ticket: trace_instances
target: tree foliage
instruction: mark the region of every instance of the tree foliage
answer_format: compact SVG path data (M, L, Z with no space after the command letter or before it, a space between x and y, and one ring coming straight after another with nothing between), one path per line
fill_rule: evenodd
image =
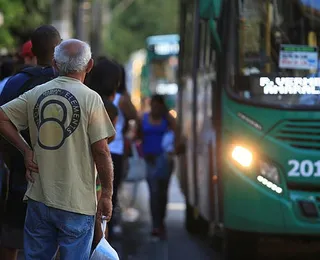
M178 0L103 0L110 3L111 10L120 4L124 3L124 10L112 14L112 19L106 31L104 40L104 46L108 55L124 63L133 51L144 48L146 37L152 35L178 33ZM0 28L0 48L4 47L12 50L28 38L33 29L41 24L50 23L50 5L53 0L0 0L0 10L4 17L4 23ZM73 0L74 7L78 4L78 0Z
M0 0L0 10L2 13L4 18L4 22L2 26L0 26L0 48L7 48L10 50L14 49L16 46L27 39L30 33L30 31L41 24L49 22L50 14L50 0L9 0Z
M128 8L118 15L112 17L112 21L108 30L108 36L105 40L106 49L109 55L122 62L125 62L129 57L132 52L145 47L145 41L146 37L153 35L177 33L178 31L178 0L135 0ZM116 6L119 0L111 0L111 9Z

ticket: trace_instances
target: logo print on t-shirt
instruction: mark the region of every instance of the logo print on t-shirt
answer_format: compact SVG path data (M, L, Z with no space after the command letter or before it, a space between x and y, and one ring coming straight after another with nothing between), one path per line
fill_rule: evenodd
M80 122L81 113L79 103L75 96L66 90L57 88L46 91L38 98L33 111L33 115L35 123L38 129L38 143L41 148L48 150L57 150L63 145L65 141L77 128ZM54 98L54 96L64 97L65 101L63 102ZM72 112L69 120L67 120L68 111Z

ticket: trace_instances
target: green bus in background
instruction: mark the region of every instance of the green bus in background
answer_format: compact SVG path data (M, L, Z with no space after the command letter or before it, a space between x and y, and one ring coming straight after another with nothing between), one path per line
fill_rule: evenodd
M318 45L320 38L320 1L295 0L180 0L180 53L179 58L177 115L180 138L185 145L184 153L179 155L178 174L182 190L186 199L186 226L189 231L196 232L202 231L223 238L224 259L255 259L261 238L269 235L278 237L282 235L296 236L300 238L304 236L320 237L320 96L319 53Z
M141 81L141 96L144 103L145 101L144 107L148 107L148 98L153 94L158 94L165 95L167 106L168 104L169 109L175 109L177 92L178 92L177 77L179 47L179 35L171 34L173 35L161 35L151 36L146 39L146 47L147 51L146 62L142 70Z

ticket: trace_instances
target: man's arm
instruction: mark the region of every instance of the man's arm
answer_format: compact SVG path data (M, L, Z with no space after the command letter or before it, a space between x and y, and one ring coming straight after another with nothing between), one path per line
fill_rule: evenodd
M27 152L31 150L31 149L27 143L19 133L15 126L12 124L8 116L4 113L2 109L0 109L0 134L8 141L18 149L24 156L26 152Z
M181 136L180 132L177 126L176 120L169 112L167 118L169 124L169 128L173 131L174 131L175 136L174 140L176 153L182 153L184 150L184 144L182 143Z
M137 111L132 102L128 93L124 93L120 98L119 107L123 113L127 121L128 120L136 120L138 117Z
M176 123L176 119L169 113L168 112L167 118L169 125L170 129L174 131L175 133L177 130Z
M101 198L99 201L97 211L98 218L105 216L107 221L111 219L112 213L112 205L113 183L113 165L108 145L108 139L115 135L115 130L106 111L103 103L101 98L97 95L93 99L92 105L89 118L88 127L88 134L90 141L92 154L98 173L102 188Z
M33 158L33 152L29 145L19 133L17 129L8 116L4 112L2 108L0 108L0 133L3 137L20 151L23 155L25 159L25 166L27 170L26 175L27 180L33 182L34 180L32 176L32 172L38 172L38 166L34 163ZM8 112L17 125L23 128L23 120L18 124L18 119L21 115L18 111L15 116L14 113L15 109L11 108L10 110L10 103L6 108ZM20 102L14 100L11 105L14 107L14 104L18 104ZM23 106L20 106L20 110L21 108Z
M21 74L18 74L13 77L10 78L6 83L0 95L0 106L1 106L5 104L10 101L10 97L13 96L18 91L15 89L23 83L19 82L23 79L21 79ZM3 153L4 155L4 160L6 164L10 169L11 167L11 160L10 156L11 150L15 150L13 146L9 143L7 139L0 135L0 149Z
M113 189L113 180L114 176L113 169L113 164L111 156L106 139L102 139L102 140L96 142L91 145L91 148L94 161L95 162L101 184L102 189L102 193L101 198L112 199Z

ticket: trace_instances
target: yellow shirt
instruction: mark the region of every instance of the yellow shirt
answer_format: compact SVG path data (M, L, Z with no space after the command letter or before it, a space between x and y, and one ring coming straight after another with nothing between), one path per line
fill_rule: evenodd
M29 128L32 146L35 154L35 160L39 168L39 173L33 173L35 183L29 183L25 198L29 198L43 203L47 206L81 214L92 215L96 214L96 170L91 151L91 144L101 140L115 135L115 130L104 107L103 101L98 94L87 87L78 80L67 77L59 77L25 93L18 98L1 107L19 131Z

